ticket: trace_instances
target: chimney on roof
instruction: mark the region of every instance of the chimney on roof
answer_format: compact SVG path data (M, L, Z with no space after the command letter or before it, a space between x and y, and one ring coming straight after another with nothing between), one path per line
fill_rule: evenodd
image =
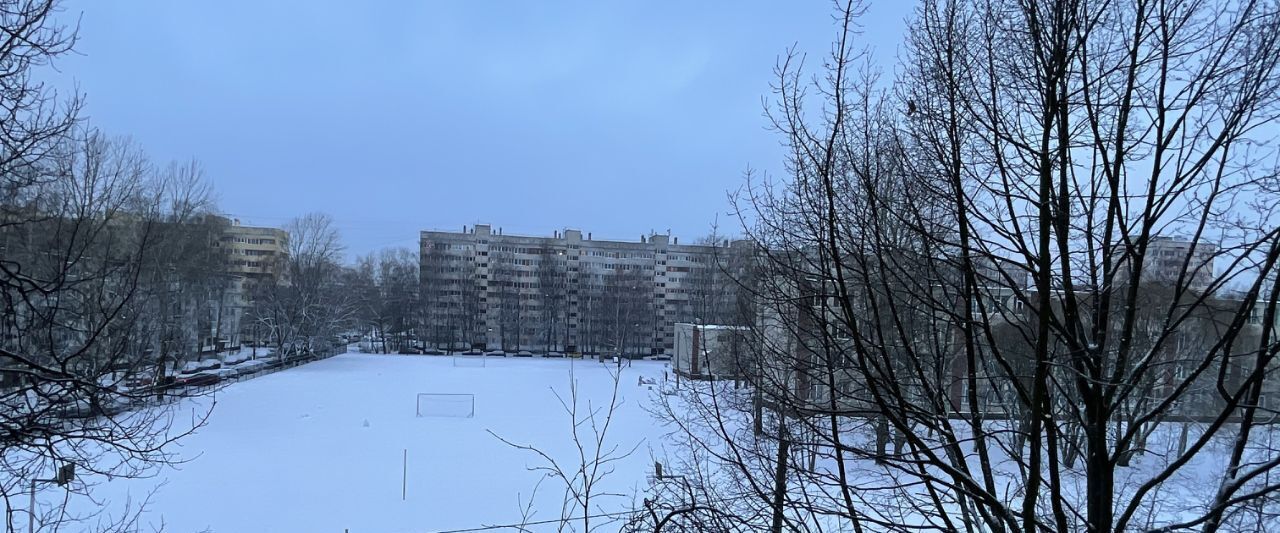
M591 240L592 238L592 233L590 232L588 232L588 236L587 240Z
M674 245L678 245L678 237L674 237L673 239L673 243Z
M462 233L466 234L467 232L467 226L465 225L463 225L462 229Z

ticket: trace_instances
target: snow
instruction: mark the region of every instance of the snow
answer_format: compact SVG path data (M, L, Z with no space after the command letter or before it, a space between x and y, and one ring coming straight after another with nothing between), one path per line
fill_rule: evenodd
M451 357L347 354L230 385L215 394L216 405L206 427L182 442L180 453L188 462L165 470L153 479L104 481L93 493L117 508L159 486L142 521L172 531L282 531L418 532L520 522L520 497L526 500L542 475L527 468L542 465L537 457L498 441L488 430L514 443L535 445L560 461L576 461L576 450L569 436L570 422L552 389L567 399L571 375L577 379L582 412L588 400L597 407L607 404L613 385L610 365L571 359L491 359L485 367L454 367ZM639 386L637 376L661 380L665 364L638 361L623 369L618 391L624 402L616 414L607 442L625 449L640 445L598 489L629 494L642 487L653 464L647 444L657 442L661 431L643 408L650 398L650 386ZM416 395L423 392L475 394L475 418L415 417ZM564 488L548 478L538 490L533 521L558 518ZM604 511L627 510L632 500L620 497L601 501ZM64 492L53 487L39 493L44 507L60 502ZM402 464L407 450L407 480L402 501ZM200 408L183 405L177 413ZM74 499L72 506L92 504Z

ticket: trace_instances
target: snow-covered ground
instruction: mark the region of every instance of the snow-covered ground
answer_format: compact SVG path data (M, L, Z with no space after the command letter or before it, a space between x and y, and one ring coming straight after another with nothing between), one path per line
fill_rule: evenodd
M166 470L153 479L106 482L95 489L96 496L115 508L163 483L149 505L143 523L164 524L166 531L271 532L424 532L520 522L520 497L526 500L542 475L526 468L543 464L535 455L505 445L488 431L516 443L535 445L558 460L576 462L576 450L570 436L570 420L552 389L568 400L571 376L577 380L581 417L589 400L596 407L607 406L613 385L608 367L592 360L487 358L485 367L455 366L452 357L345 354L282 372L236 383L216 392L216 405L206 427L182 442L181 454L191 462ZM643 485L652 463L648 445L656 447L661 430L643 408L651 393L648 385L638 385L638 376L662 380L666 363L638 361L622 370L618 393L622 400L607 439L624 450L640 445L632 456L615 464L616 471L602 482L600 490L630 494ZM416 418L416 395L423 392L475 394L474 418ZM564 485L547 479L538 490L535 520L559 518ZM631 499L616 498L597 501L605 511L630 507ZM40 493L45 506L61 501L63 491L51 486ZM402 462L407 449L407 480L402 501Z

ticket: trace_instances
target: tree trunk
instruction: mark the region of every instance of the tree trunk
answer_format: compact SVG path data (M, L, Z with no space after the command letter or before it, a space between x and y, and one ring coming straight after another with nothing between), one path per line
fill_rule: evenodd
M787 465L789 460L790 442L786 434L784 421L780 421L779 434L779 439L774 480L774 490L772 506L772 520L771 533L781 533L784 520L784 505L787 488Z

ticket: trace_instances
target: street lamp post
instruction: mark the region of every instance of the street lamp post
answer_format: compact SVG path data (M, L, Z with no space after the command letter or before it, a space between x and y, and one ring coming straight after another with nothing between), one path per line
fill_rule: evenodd
M75 467L74 463L66 463L59 468L54 478L50 479L32 479L30 487L30 496L28 512L29 518L29 533L35 533L35 500L36 484L42 482L46 483L51 482L63 486L72 481L75 475Z

